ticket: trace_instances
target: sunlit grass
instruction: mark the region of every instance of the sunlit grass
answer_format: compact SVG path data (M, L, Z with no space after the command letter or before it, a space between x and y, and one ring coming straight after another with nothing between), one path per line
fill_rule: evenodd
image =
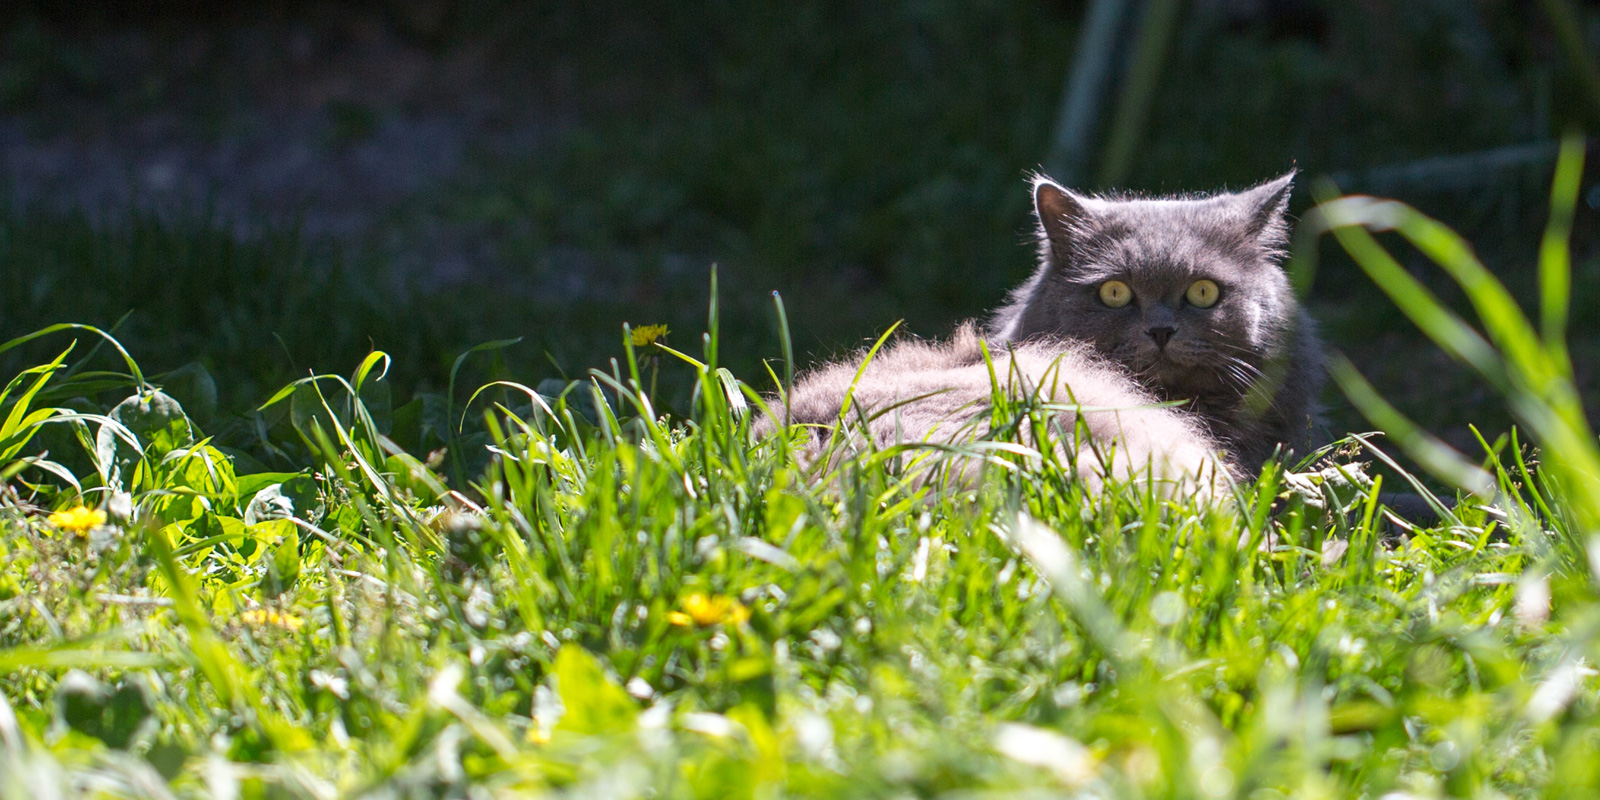
M1577 154L1570 148L1559 172L1538 332L1477 272L1450 234L1399 205L1335 198L1318 213L1404 309L1502 389L1533 442L1492 442L1475 461L1439 450L1345 368L1339 373L1353 398L1422 462L1468 489L1432 529L1391 524L1354 463L1376 457L1362 439L1346 441L1296 473L1276 464L1224 504L1171 500L1133 483L1090 492L1047 445L1046 407L999 395L992 411L999 448L843 452L810 471L783 437L756 438L753 419L790 380L788 367L746 385L718 359L727 330L713 312L699 346L677 325L672 345L621 329L623 359L578 381L530 387L504 381L393 406L387 353L361 358L352 373L299 380L244 412L252 432L216 439L129 355L96 372L78 352L106 340L80 327L45 332L64 355L16 377L0 400L0 466L9 482L0 517L0 796L466 796L940 796L964 791L1130 797L1583 796L1596 779L1593 661L1600 611L1588 558L1596 522L1594 437L1573 412L1562 340L1565 223ZM1464 281L1484 321L1479 333L1397 278L1356 231L1361 226L1396 227ZM668 415L650 390L657 368L694 387L684 414ZM917 479L931 456L976 459L979 481Z

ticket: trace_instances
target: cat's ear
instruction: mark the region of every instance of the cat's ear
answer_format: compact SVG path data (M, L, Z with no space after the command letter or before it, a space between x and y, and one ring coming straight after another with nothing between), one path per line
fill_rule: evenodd
M1288 224L1286 216L1296 171L1292 170L1283 175L1240 193L1239 198L1244 209L1249 231L1261 244L1274 249L1282 248L1288 244Z
M1084 234L1087 212L1084 199L1076 195L1041 174L1034 179L1033 190L1035 209L1038 220L1042 255L1058 268L1064 268L1071 263L1074 240Z

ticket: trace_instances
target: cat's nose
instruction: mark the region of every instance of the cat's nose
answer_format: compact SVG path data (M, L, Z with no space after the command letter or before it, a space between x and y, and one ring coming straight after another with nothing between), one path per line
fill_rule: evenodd
M1164 348L1177 331L1176 327L1170 326L1158 326L1147 329L1147 334L1155 341L1159 348Z

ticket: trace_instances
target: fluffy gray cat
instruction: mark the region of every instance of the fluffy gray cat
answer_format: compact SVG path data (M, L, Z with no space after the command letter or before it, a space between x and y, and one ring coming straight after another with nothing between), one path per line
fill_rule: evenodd
M980 332L968 324L945 343L900 342L881 353L855 378L861 359L826 365L797 382L788 401L792 420L820 429L838 420L847 396L877 444L918 441L953 442L985 434L992 382L978 342L986 342L1004 391L1030 391L1051 402L1082 405L1082 410L1060 412L1064 441L1080 418L1095 446L1073 454L1092 476L1110 473L1205 482L1223 466L1236 475L1252 474L1279 444L1303 453L1309 445L1322 373L1321 351L1312 322L1296 301L1280 264L1287 239L1286 207L1293 173L1242 192L1146 199L1079 195L1041 176L1033 184L1039 236L1039 267ZM1179 406L1156 406L1158 401L1182 401Z
M1035 181L1034 194L1040 234L1040 267L989 323L995 341L1024 341L1052 338L1085 342L1163 400L1184 400L1239 465L1255 470L1280 443L1304 453L1317 417L1315 401L1323 376L1322 350L1312 320L1298 304L1280 264L1289 235L1285 213L1293 177L1292 173L1244 191L1201 197L1125 199L1079 196L1042 177Z

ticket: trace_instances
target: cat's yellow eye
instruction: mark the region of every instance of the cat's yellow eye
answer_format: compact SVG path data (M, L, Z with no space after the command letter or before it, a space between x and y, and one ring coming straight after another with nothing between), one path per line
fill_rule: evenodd
M1103 304L1111 308L1119 308L1127 306L1131 301L1133 296L1131 288L1121 281L1111 280L1101 284L1099 288L1099 297Z
M1185 293L1186 300L1193 306L1201 308L1208 308L1214 305L1219 297L1219 288L1212 280L1202 279L1192 283Z

